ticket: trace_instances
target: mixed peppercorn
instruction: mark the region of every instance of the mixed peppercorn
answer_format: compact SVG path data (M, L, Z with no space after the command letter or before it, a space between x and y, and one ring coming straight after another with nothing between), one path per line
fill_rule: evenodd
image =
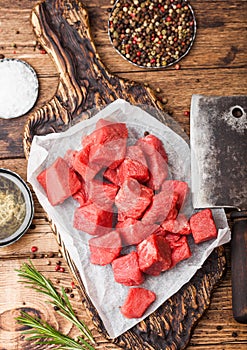
M132 63L142 67L147 67L156 68L169 66L182 58L189 50L193 42L196 28L194 15L191 7L186 0L120 0L116 2L109 19L109 35L113 45L119 53Z

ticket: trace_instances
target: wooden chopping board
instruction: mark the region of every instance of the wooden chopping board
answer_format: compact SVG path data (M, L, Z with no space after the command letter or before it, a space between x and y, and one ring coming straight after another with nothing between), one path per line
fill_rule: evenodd
M133 104L150 106L155 112L155 116L172 128L176 128L171 117L167 115L164 122L164 107L152 90L145 86L121 79L109 73L102 63L97 53L91 37L88 19L88 13L81 2L70 0L48 0L37 5L32 11L31 20L37 39L54 60L60 77L57 91L52 99L29 118L25 126L24 135L24 148L27 159L34 135L43 135L53 132L61 132L78 122L91 116L90 110L104 106L119 98L124 99ZM97 339L98 344L95 349L156 350L182 350L187 346L192 331L199 319L210 304L210 297L214 287L223 275L226 261L223 247L219 247L213 252L204 265L196 274L181 290L168 300L151 315L127 332L113 340L109 338L102 322L86 293L76 267L68 253L54 224L51 221L51 225L60 245L63 249L65 258L80 286L86 312L90 313L92 322L102 335L102 339Z

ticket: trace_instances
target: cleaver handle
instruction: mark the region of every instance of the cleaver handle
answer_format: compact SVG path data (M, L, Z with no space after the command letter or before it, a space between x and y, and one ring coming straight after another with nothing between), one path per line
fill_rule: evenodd
M236 321L240 323L247 323L247 210L242 212L234 212L231 214L231 218L233 221L232 235L231 246L231 254L232 294L232 303L233 315Z

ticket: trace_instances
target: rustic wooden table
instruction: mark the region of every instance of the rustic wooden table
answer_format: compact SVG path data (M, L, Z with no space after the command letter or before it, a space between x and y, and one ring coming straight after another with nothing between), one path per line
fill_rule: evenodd
M83 0L88 11L92 34L97 51L102 61L110 72L120 77L146 83L154 89L160 97L168 101L166 106L176 121L180 123L187 134L189 134L189 116L185 112L189 110L191 95L195 93L214 95L234 95L247 93L247 72L246 65L247 55L246 32L247 0L215 0L211 1L191 0L198 23L198 30L195 43L189 55L182 60L180 69L152 70L139 69L125 61L114 51L108 39L107 30L108 9L112 6L110 0ZM24 288L19 282L15 270L31 256L31 246L37 246L38 250L33 261L36 267L54 282L69 288L73 279L59 250L59 246L53 234L44 212L34 195L35 207L35 217L29 230L16 244L0 249L0 350L28 349L47 349L52 347L47 346L43 347L30 345L21 333L21 327L16 324L15 318L23 308L40 315L62 331L76 336L76 330L54 312L34 290ZM36 0L14 0L6 1L0 0L0 57L23 59L32 65L37 72L40 85L39 99L33 110L37 109L52 98L56 90L59 78L55 65L48 54L43 54L36 41L30 22L31 9L36 4ZM247 326L235 322L231 312L230 243L226 246L227 260L227 268L226 273L212 295L211 304L194 330L188 349L219 350L244 350L247 346ZM25 179L27 165L22 144L23 130L28 114L17 119L9 120L0 119L0 167L8 168L18 173ZM80 295L75 288L72 303L79 316L82 306ZM64 273L54 271L58 259L66 269Z

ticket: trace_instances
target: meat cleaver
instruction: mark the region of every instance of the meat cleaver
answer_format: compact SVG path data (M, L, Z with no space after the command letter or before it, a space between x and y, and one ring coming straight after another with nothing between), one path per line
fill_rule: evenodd
M192 199L194 208L228 208L229 213L232 220L231 257L232 281L232 301L233 315L236 321L243 323L247 323L247 96L238 96L220 97L197 95L193 95L191 102L190 125L191 153L192 188Z

